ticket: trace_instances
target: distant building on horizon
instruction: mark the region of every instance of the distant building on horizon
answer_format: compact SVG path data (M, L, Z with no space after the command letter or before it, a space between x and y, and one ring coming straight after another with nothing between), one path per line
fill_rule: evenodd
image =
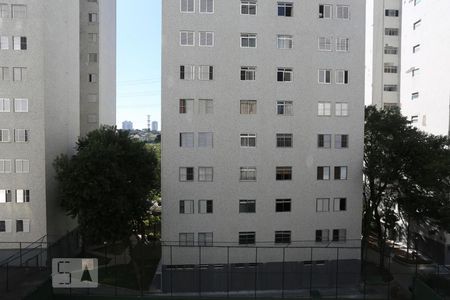
M151 127L153 132L154 131L158 131L158 122L157 121L153 121Z
M133 130L133 122L129 121L123 121L122 124L122 129L125 130Z

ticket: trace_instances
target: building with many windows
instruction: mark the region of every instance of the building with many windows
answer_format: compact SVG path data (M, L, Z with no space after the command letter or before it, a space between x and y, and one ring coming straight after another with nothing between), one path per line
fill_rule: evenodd
M336 259L346 261L341 265L350 273L359 273L362 202L361 198L363 143L365 51L365 0L329 0L326 5L314 1L164 0L163 5L162 114L162 197L164 201L162 232L163 250L163 289L167 291L197 291L202 277L198 277L198 267L209 278L222 278L223 270L233 268L234 272L245 270L252 276L256 267L259 280L268 279L262 289L277 289L278 281L263 277L276 274L262 271L266 268L278 268L289 260L292 272L305 270L313 264L325 285L333 281L326 271L336 265ZM235 290L252 288L254 280L245 275L230 283ZM213 290L226 290L225 281L218 279L203 288ZM297 280L290 288L300 288L308 279ZM309 248L316 248L313 258ZM346 281L356 279L347 274Z
M56 156L62 153L72 154L77 138L102 124L115 124L115 0L82 0L78 1L34 0L5 0L0 3L0 240L11 244L3 243L0 247L12 248L19 247L13 242L33 242L46 235L61 236L73 227L57 204L53 163Z
M122 124L122 129L125 130L133 130L133 122L129 121L123 121Z

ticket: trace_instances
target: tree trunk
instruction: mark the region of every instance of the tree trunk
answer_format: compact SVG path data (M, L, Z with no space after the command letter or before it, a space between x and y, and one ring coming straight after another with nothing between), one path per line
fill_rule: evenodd
M377 242L379 250L379 267L384 270L385 264L384 265L385 258L385 240L380 218L378 211L375 210L375 218L377 233Z

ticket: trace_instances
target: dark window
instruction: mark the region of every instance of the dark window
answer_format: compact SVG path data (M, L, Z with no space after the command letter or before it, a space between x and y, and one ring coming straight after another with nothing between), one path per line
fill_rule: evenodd
M275 243L280 243L287 244L291 243L291 231L276 231L275 234Z
M23 232L24 228L23 224L23 220L16 220L16 232Z
M180 79L183 79L181 80L185 79L185 66L181 65L183 66L180 66Z
M345 211L346 209L346 198L340 198L339 201L339 210L341 211Z
M323 237L322 232L322 230L316 230L315 239L316 242L322 242Z
M0 232L6 232L6 222L4 221L0 221Z
M239 244L255 244L255 232L239 232Z
M290 212L291 210L291 199L276 199L276 212Z
M293 4L292 3L280 2L278 4L278 16L292 17L293 8Z
M27 50L27 37L21 37L20 40L20 49L23 50Z
M277 134L276 137L276 146L280 148L288 148L292 147L292 134Z
M276 180L291 180L292 178L292 167L276 167Z
M386 9L385 12L385 16L392 17L398 17L399 15L399 10L390 9Z
M256 209L256 201L254 200L240 200L239 203L239 213L255 213Z

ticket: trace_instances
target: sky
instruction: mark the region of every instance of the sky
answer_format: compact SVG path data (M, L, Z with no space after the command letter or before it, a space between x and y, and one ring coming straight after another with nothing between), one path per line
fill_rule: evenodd
M161 123L161 87L160 73L161 67L161 0L117 0L117 122L118 128L122 128L122 122L126 120L132 121L135 129L147 128L147 115L151 115L151 121L158 121L160 129Z

